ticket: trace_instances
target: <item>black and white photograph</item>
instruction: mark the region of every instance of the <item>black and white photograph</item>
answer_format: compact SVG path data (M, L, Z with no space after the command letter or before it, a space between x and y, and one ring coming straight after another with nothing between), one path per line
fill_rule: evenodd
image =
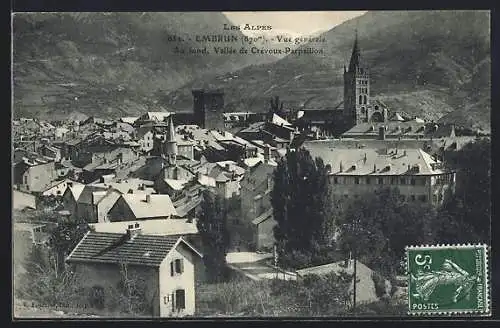
M489 10L357 11L42 12L11 12L12 320L35 319L108 319L341 318L436 316L488 318L491 305L489 290L491 233L491 19Z

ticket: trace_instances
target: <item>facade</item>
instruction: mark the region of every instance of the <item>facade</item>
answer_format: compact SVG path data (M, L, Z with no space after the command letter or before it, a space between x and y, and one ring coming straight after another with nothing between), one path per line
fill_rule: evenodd
M274 228L277 223L273 217L273 212L272 207L258 217L252 221L253 227L253 242L257 250L271 250L275 243L274 232Z
M105 307L110 300L112 293L123 279L123 269L127 268L127 278L139 277L144 284L141 288L146 292L144 302L149 305L150 314L156 317L180 317L195 314L195 287L198 272L203 270L200 252L181 237L176 238L171 236L149 235L142 235L140 225L130 225L126 233L88 232L66 259L76 274L82 287L93 291L100 297L88 299L91 305Z
M270 198L270 194L273 187L273 173L275 169L275 163L270 163L264 160L248 170L245 176L240 182L241 188L240 192L241 204L240 217L231 218L228 223L228 228L231 233L232 240L231 241L233 245L247 245L251 248L260 248L269 246L270 241L269 234L272 234L272 212L269 217L269 210L272 209Z
M195 120L196 120L201 128L212 129L217 129L224 130L224 119L223 115L224 109L224 94L223 90L210 90L196 89L192 90L193 100L193 108Z
M348 198L357 198L381 188L397 188L405 199L409 201L416 201L429 202L433 205L437 206L441 205L449 193L454 193L456 182L456 172L445 169L442 163L420 149L342 149L338 148L332 149L325 147L319 143L310 142L305 147L313 157L321 157L326 165L330 165L330 182L333 193L339 197Z
M46 163L35 161L34 162L28 161L24 161L17 163L14 167L14 184L18 186L19 190L27 192L42 192L56 179L55 162L51 161Z

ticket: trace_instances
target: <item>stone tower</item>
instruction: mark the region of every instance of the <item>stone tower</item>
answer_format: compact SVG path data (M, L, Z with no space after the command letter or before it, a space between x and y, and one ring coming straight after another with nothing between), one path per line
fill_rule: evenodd
M200 127L208 129L224 129L224 121L223 117L224 105L224 92L221 90L210 90L196 89L192 90L193 98L193 107L195 120Z
M345 128L349 129L356 125L364 122L368 122L369 118L370 98L370 80L368 68L364 66L361 60L360 49L358 43L358 36L356 32L354 44L349 64L348 69L344 66L344 113L345 121L348 126Z
M175 166L178 152L177 145L175 129L172 118L172 114L169 119L169 124L165 142L165 151L167 158L169 166Z

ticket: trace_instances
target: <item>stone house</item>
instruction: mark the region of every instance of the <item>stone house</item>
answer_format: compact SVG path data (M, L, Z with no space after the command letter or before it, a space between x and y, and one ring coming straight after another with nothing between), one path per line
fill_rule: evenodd
M33 192L37 193L42 191L56 179L55 162L46 160L26 159L20 162L19 162L14 165L14 185L18 186L19 190L32 193Z
M139 300L147 304L151 315L155 317L180 317L194 314L196 309L195 300L195 289L198 272L203 271L202 254L188 242L181 237L141 234L140 224L128 225L127 233L88 232L69 255L66 260L78 278L82 288L92 290L94 296L87 301L95 307L105 307L111 301L113 293L123 280L125 273L128 279L137 279L138 283L142 280L141 288L144 292L144 299Z

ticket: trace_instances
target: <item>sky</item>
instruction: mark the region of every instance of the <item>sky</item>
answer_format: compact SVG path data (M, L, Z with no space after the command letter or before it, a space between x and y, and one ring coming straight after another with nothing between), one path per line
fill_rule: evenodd
M367 11L292 11L288 12L280 11L271 11L265 12L262 11L258 12L223 12L235 25L249 24L260 25L271 25L273 29L284 30L306 35L319 30L324 31L328 30L350 19L364 14Z

